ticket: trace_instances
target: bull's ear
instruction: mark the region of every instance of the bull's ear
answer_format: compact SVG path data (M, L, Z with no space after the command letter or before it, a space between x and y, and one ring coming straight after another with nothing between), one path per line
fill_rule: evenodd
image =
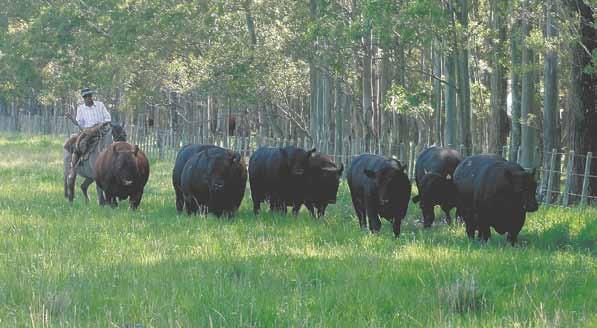
M314 148L310 150L307 152L307 157L311 156L316 152L316 148Z
M134 150L133 152L136 157L139 151L139 147L138 145L134 145Z
M338 172L338 176L341 176L343 172L344 168L344 166L341 162L340 165L340 169L339 167L337 174Z
M371 178L375 178L376 176L375 172L371 170L367 169L364 169L364 172L367 177Z

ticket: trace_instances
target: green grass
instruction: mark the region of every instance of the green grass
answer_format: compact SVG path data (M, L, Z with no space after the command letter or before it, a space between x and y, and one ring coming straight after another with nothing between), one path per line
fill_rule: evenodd
M86 206L79 191L71 208L62 194L61 139L53 137L28 137L0 134L0 326L155 327L223 326L232 327L256 326L389 327L489 327L597 326L597 274L596 270L597 210L542 208L528 217L517 247L510 247L504 237L495 234L487 245L466 239L463 225L436 224L431 230L422 230L417 221L421 211L412 204L400 239L394 240L389 222L384 221L381 235L373 236L358 228L346 186L342 185L337 205L331 206L324 220L314 220L303 210L298 218L274 216L266 213L256 218L252 213L248 191L238 215L233 220L176 215L170 177L172 163L152 161L152 173L138 212L129 211L125 201L118 209L100 208L94 201Z

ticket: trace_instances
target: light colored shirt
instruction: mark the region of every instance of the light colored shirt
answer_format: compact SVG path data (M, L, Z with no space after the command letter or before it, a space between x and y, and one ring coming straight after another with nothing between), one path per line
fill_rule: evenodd
M79 105L77 108L76 120L82 128L88 128L98 123L111 122L111 116L102 102L94 100L93 105L88 107L85 103Z

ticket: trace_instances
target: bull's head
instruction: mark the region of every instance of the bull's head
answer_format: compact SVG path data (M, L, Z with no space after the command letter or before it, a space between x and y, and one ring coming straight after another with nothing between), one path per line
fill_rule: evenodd
M388 205L393 195L392 188L394 182L399 174L404 174L404 173L408 165L401 165L398 161L392 160L396 162L395 165L387 166L381 169L374 171L367 169L364 170L365 175L371 179L375 180L376 184L378 187L378 197L379 205L384 206Z
M522 171L512 171L510 170L506 171L506 176L509 180L512 186L514 193L521 196L523 203L523 207L526 212L534 212L538 210L538 203L536 199L536 195L537 183L535 179L536 169L534 169L530 172Z
M301 149L297 149L291 156L285 149L282 149L283 154L287 157L290 165L290 173L295 176L302 176L305 172L305 170L308 166L308 162L310 157L316 152L315 148L308 151L305 151Z
M321 173L311 178L314 179L313 184L317 186L317 190L313 191L325 199L325 201L331 204L336 203L337 192L339 185L339 181L341 176L344 169L344 166L341 162L340 167L336 167L333 163L329 163L331 164L321 168Z
M122 185L128 187L132 186L137 179L138 181L136 161L135 158L139 150L136 144L133 149L134 150L118 149L116 143L112 144L112 149L114 157L114 166L113 168L114 172L118 177L118 179Z

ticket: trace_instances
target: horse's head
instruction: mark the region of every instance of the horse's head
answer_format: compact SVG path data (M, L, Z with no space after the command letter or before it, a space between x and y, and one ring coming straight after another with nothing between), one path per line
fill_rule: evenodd
M127 141L127 135L125 130L124 127L119 124L115 123L111 123L111 129L112 133L113 141Z

